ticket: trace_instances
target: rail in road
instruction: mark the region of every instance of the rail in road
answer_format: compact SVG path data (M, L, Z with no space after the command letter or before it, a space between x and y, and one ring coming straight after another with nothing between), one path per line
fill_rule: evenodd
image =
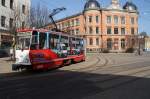
M93 82L99 87L102 89L101 92L107 91L107 90L121 86L125 84L127 84L135 81L141 79L140 77L145 77L150 75L150 67L145 65L144 67L127 70L121 73L122 72L117 72L119 76L120 75L133 76L137 76L139 77L132 78L124 77L120 76L115 78L107 79L105 78L97 79L97 81ZM12 86L10 85L6 87L2 87L1 85L0 91L3 93L0 93L1 94L7 94L16 92L17 94L22 95L29 93L35 92L36 90L36 88L27 88L28 84L25 83L15 82L15 85ZM83 78L83 75L80 79L78 78L77 80L77 78L70 80L70 79L66 81L62 81L60 85L55 86L56 89L50 90L52 89L46 90L51 93L52 92L56 92L60 89L58 88L62 88L62 86L65 86L74 82L79 81L81 81L79 80L86 77L84 76ZM11 96L11 97L15 97L16 94L12 95ZM39 92L36 92L36 94L40 94L40 90ZM87 79L89 79L88 76Z
M93 66L87 66L86 68L82 68L71 71L66 71L64 70L53 73L47 73L41 76L42 75L33 76L20 79L14 79L10 80L10 82L6 80L0 80L4 83L2 84L0 84L0 96L6 95L6 98L11 99L11 97L16 97L18 94L21 98L21 96L25 96L34 92L36 92L35 95L39 96L41 92L40 90L44 90L45 89L50 93L55 93L60 94L57 92L62 92L66 90L65 86L66 87L70 89L71 87L73 88L78 86L70 86L75 84L73 83L78 83L83 81L83 79L91 82L95 84L98 89L99 87L100 91L98 92L102 93L111 89L116 88L141 79L150 76L150 63L148 60L144 61L144 60L138 62L134 62L123 64L113 65L109 65L110 61L112 62L114 60L106 59L108 58L103 56L104 59L105 59L105 61L102 66L102 64L99 63L103 60L99 60L102 56L98 56L97 59L97 61L93 63ZM46 88L46 84L42 89L42 87L40 88L40 85L45 83L41 82L38 83L40 84L35 84L35 82L41 81L39 80L48 81L48 86L52 87L50 88ZM90 90L90 89L86 87L91 86L85 83L84 83L86 85L85 89ZM97 75L105 75L103 76L92 76L92 74ZM6 83L8 83L8 86L5 86ZM39 92L37 92L37 90L39 87ZM61 78L56 78L58 77L63 77ZM30 87L28 87L32 85L34 86ZM26 98L22 98L20 99L24 99ZM38 88L35 87L39 86Z

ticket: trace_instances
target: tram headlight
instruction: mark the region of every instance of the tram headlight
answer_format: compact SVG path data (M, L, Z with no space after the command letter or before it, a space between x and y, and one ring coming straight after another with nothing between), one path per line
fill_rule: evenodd
M16 62L18 63L19 62L19 58L16 58Z

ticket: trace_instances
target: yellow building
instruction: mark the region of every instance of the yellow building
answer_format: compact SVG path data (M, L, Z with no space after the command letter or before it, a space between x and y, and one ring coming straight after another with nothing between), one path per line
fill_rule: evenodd
M150 51L150 37L146 37L145 40L145 49L146 51Z
M131 1L127 1L125 5L122 8L120 5L119 0L112 0L110 5L108 7L102 8L99 2L95 0L87 0L87 1L84 7L83 12L61 19L55 22L60 30L65 31L73 35L75 35L80 36L85 38L87 42L87 51L90 52L95 52L103 50L108 50L114 52L122 52L126 50L127 48L136 47L136 43L138 32L138 10L135 4L134 5ZM53 24L49 24L46 28L48 29L52 29L54 27Z

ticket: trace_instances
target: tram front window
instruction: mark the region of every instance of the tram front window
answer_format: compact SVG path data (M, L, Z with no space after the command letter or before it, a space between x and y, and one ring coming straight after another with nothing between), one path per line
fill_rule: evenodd
M30 42L31 36L20 36L22 37L18 37L17 44L17 49L20 50L29 50L30 44Z

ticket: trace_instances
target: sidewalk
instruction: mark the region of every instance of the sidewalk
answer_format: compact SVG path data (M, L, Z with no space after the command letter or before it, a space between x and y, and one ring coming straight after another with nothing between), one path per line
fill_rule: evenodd
M8 60L10 60L10 57L5 57L7 58L0 58L0 74L4 73L8 73L12 72L12 70L11 66L13 62Z

